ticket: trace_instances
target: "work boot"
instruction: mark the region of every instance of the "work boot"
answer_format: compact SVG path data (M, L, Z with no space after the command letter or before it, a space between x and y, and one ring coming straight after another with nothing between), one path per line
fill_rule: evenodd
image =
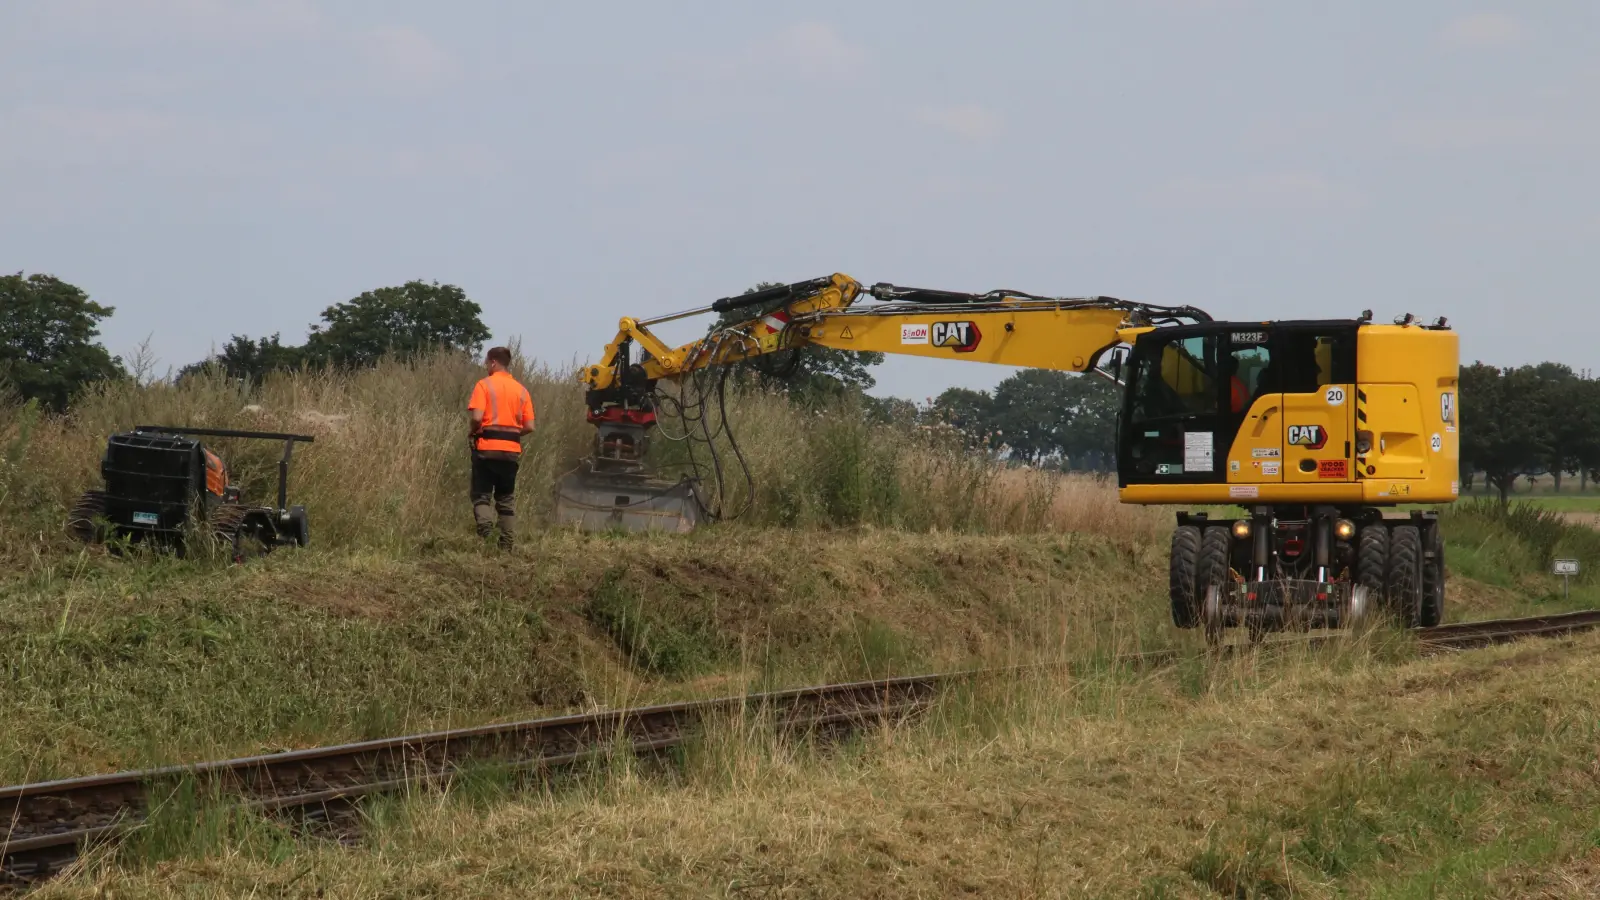
M495 511L488 497L475 497L473 504L473 513L477 535L481 538L486 539L490 537L493 531L495 523Z
M496 497L495 510L498 516L499 539L500 547L506 551L513 548L515 529L515 512L514 497L510 495Z

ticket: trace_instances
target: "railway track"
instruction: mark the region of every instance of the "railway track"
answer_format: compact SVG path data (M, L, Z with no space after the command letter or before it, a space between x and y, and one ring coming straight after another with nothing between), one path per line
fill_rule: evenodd
M125 772L0 788L0 883L27 884L59 872L89 848L136 827L181 783L193 787L194 796L227 797L247 808L315 817L322 811L352 804L364 796L446 781L475 766L507 766L533 775L568 767L620 749L643 755L678 748L701 726L720 717L760 715L782 732L816 733L899 719L926 708L946 684L999 670L973 670L808 688L452 730L193 765ZM1549 636L1600 628L1600 610L1557 615L1445 625L1412 631L1422 653L1478 647L1534 636ZM1177 660L1179 651L1158 651L1115 658L1119 664L1158 666ZM1339 640L1334 636L1269 642L1275 646Z

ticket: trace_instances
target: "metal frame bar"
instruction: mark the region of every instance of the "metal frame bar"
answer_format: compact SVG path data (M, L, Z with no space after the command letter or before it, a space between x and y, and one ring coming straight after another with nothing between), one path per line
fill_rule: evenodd
M227 429L196 428L169 426L138 425L134 430L187 435L280 440L284 441L284 451L278 465L279 474L277 510L281 511L287 508L287 484L288 470L292 455L293 447L296 442L314 443L314 436L285 433Z

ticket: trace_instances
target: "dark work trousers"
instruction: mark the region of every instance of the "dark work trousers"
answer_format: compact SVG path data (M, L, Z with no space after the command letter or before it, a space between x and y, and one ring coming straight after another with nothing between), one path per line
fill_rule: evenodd
M471 480L471 496L477 533L481 537L488 538L493 532L498 514L499 544L507 548L512 546L515 528L515 488L519 465L519 454L496 451L474 451L472 455Z

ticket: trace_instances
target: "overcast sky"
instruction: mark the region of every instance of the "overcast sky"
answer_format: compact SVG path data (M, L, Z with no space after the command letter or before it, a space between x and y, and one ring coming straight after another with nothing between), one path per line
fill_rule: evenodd
M762 280L797 280L841 270L861 280L964 290L1001 288L1201 306L1219 318L1447 315L1463 336L1463 359L1511 364L1550 359L1600 368L1596 337L1600 221L1600 5L1590 0L1515 4L1189 0L1054 2L571 3L372 0L12 0L0 3L0 271L52 272L117 310L103 328L106 345L125 356L146 336L165 366L192 362L236 333L300 340L323 308L371 288L418 278L458 284L480 303L497 342L520 336L526 351L563 366L598 355L621 315L649 315L697 305ZM952 384L990 388L1008 369L900 359L880 367L880 393L922 398Z

